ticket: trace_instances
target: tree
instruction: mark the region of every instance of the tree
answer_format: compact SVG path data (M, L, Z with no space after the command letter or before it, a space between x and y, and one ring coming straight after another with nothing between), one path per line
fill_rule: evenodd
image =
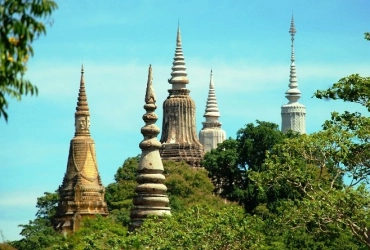
M347 231L340 231L334 227L330 233L313 235L306 232L304 228L291 230L287 224L278 223L282 213L278 211L250 214L245 212L242 207L230 202L226 203L219 197L212 195L213 186L207 175L207 171L203 169L195 169L190 167L185 163L165 161L164 166L169 197L171 202L172 216L159 221L154 217L147 219L141 228L133 233L127 233L128 223L123 223L120 216L129 213L131 208L126 204L132 204L133 191L135 186L130 184L135 181L139 156L127 158L115 175L115 189L107 189L107 201L112 209L109 216L105 218L99 215L92 218L83 218L80 229L72 234L63 235L55 232L50 222L55 210L58 200L58 193L47 193L42 197L38 198L36 219L23 226L22 234L25 238L10 244L20 250L37 249L57 250L92 249L142 249L146 248L157 249L276 249L336 249L340 248L351 249L360 249L355 241L349 238ZM290 207L286 208L282 202L280 208L288 212Z
M141 228L128 236L126 241L129 249L139 242L146 248L153 249L262 249L266 246L264 236L261 232L264 224L261 219L244 213L242 208L234 205L215 210L215 209L203 206L194 206L178 212L167 218L159 222L155 219L147 219Z
M59 234L53 229L51 221L56 211L57 204L59 200L59 196L57 192L53 193L45 192L44 196L37 198L37 206L38 210L36 214L36 218L34 220L30 220L28 224L18 225L23 228L20 234L25 237L18 241L11 242L11 245L18 249L23 250L45 249L51 245L61 240L61 235Z
M130 211L133 206L132 200L135 194L135 188L137 184L136 179L137 172L140 156L140 155L134 157L130 157L126 159L121 167L119 167L114 177L115 182L108 185L106 189L105 197L110 215L115 217L115 219L124 225L128 226L130 222Z
M211 194L214 187L212 183L208 178L207 173L204 169L194 169L189 167L186 163L182 162L164 161L164 174L166 178L165 184L168 189L167 193L170 200L170 205L172 212L181 211L195 204L206 204L214 208L219 208L225 206L224 201L218 197ZM106 189L106 200L111 216L116 217L114 218L125 226L128 226L130 222L130 211L133 206L132 200L135 194L135 188L137 185L136 178L140 155L134 157L130 157L126 159L115 175L115 182L108 185Z
M193 168L184 162L163 161L164 169L164 174L166 178L164 185L168 188L167 193L170 200L170 206L173 214L192 207L196 205L209 207L216 210L228 205L219 197L214 196L212 193L214 186L208 177L208 174L206 170Z
M275 199L276 193L271 192L268 194L261 191L250 178L250 173L264 171L264 162L266 157L266 153L271 151L275 145L282 142L287 136L279 130L277 124L257 120L257 126L251 123L242 128L238 131L236 140L231 138L218 145L218 147L205 155L202 165L209 171L209 176L216 186L215 193L219 194L220 196L243 205L246 211L250 213L254 213L257 206L263 203L266 203L268 198Z
M341 180L343 174L352 179L356 178L352 171L353 166L345 165L349 160L352 165L356 160L352 152L353 138L349 133L345 133L340 130L332 131L339 128L331 128L314 134L286 140L283 144L277 145L275 153L268 156L265 163L266 171L252 174L252 179L262 182L259 188L274 188L289 184L292 188L305 195L300 199L287 199L280 203L280 210L276 219L282 226L287 226L291 230L295 228L302 228L314 233L330 233L333 228L351 231L360 240L368 244L367 228L369 221L367 216L370 205L370 195L364 184L360 185L358 181L349 181L348 185L344 185Z
M0 114L7 122L8 116L6 110L8 107L8 97L20 100L23 95L29 94L33 95L38 93L38 89L29 80L23 79L27 69L26 65L28 60L34 53L32 46L32 42L38 38L41 34L46 34L46 29L45 24L51 22L50 17L53 11L57 8L57 4L52 0L27 0L23 1L11 0L2 0L0 8L0 98Z
M363 116L357 112L353 113L346 111L341 114L333 112L330 119L323 124L323 130L313 134L286 140L282 144L275 146L274 152L269 155L265 163L266 171L262 173L254 173L253 178L261 183L260 188L273 187L278 187L285 183L304 194L303 200L288 200L281 206L285 209L280 218L280 223L288 225L292 228L304 228L314 233L331 233L333 228L351 232L354 236L368 247L370 247L370 237L368 212L370 208L370 193L368 188L370 169L370 118ZM315 96L319 98L340 99L346 102L352 102L360 104L370 110L370 78L355 74L343 78L326 90L316 92Z

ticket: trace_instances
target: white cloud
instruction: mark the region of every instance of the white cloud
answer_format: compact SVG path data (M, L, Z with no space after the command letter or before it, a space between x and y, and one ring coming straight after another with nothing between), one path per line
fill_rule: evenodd
M0 205L3 209L7 208L16 207L33 207L36 205L37 197L41 196L43 194L42 193L30 190L25 191L27 192L21 191L13 191L0 193Z

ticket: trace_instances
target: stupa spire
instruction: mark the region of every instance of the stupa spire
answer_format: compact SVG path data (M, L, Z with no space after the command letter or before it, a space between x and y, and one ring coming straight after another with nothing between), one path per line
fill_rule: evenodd
M145 124L145 126L140 130L144 137L143 141L139 145L142 150L141 158L139 162L137 180L138 184L135 189L136 195L133 199L133 203L135 207L131 210L131 230L138 228L141 226L145 218L149 215L155 215L160 217L171 214L169 206L169 200L166 194L167 188L164 184L165 177L163 174L163 166L159 151L161 144L157 139L160 129L155 124L158 118L154 112L156 109L156 99L152 84L152 69L150 64L149 69L144 108L146 112L143 117Z
M90 116L86 93L85 89L84 68L82 64L81 71L81 76L80 85L77 104L75 115L75 135L90 134L89 128L90 126Z
M204 117L206 117L206 119L212 117L216 117L216 120L219 116L220 118L220 115L217 102L213 79L213 73L211 69L210 78L209 91L207 101Z
M290 102L297 102L301 95L301 91L298 88L297 78L295 61L294 44L294 37L296 33L296 31L294 23L294 18L292 14L291 24L289 32L291 35L291 58L290 73L289 84L289 88L286 92L286 97L289 101Z
M182 46L180 27L178 27L177 32L175 56L174 58L171 77L168 81L172 85L172 89L168 89L169 95L163 104L163 115L162 132L160 142L162 143L161 156L163 160L186 161L190 166L199 167L204 154L202 145L199 141L196 130L195 113L195 104L189 95L190 90L185 87L189 82L187 76Z
M199 133L199 139L202 144L204 148L204 152L208 152L212 149L217 147L218 143L222 143L226 138L226 132L221 129L221 122L217 119L220 117L220 113L218 107L215 90L214 88L213 73L212 68L211 70L210 76L209 91L206 106L204 117L206 118L206 122L202 122L203 126L202 130Z
M90 124L90 116L85 88L84 71L82 66L80 85L76 110L75 115L75 137L70 141L70 146L67 165L67 169L62 184L58 189L59 197L59 201L54 221L54 226L56 230L63 232L71 232L75 231L79 228L82 217L90 217L98 214L105 216L108 214L107 205L104 200L105 189L102 184L98 169L94 141L90 136L89 128Z
M290 67L289 88L286 92L285 95L289 102L289 103L281 107L282 125L282 131L285 132L291 130L302 134L306 133L305 124L305 119L306 111L305 106L297 102L301 96L301 92L298 88L296 68L295 62L294 43L295 38L296 30L294 23L294 18L292 14L291 24L290 27L289 32L291 36L291 62Z
M186 88L186 84L190 83L189 82L187 75L184 56L183 53L181 36L180 27L178 25L176 43L176 47L172 70L171 77L168 81L172 85L172 89L179 89Z

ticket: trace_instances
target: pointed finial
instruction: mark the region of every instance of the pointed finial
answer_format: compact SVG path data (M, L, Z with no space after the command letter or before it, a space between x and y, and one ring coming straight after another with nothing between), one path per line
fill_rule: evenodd
M156 100L154 89L153 90L152 83L153 79L152 74L152 68L150 64L148 71L148 76L146 92L145 101L146 104L155 104Z
M213 81L213 71L211 67L210 80L210 89L213 89L214 86Z
M294 24L294 17L292 14L291 22L291 26L289 32L291 34L292 38L291 39L293 43L294 40L294 36L296 32L296 30Z
M186 84L190 83L187 77L186 69L184 57L182 49L182 45L180 27L179 25L177 31L176 47L172 70L171 77L168 81L172 85L172 89L186 89L185 83Z
M297 79L295 62L294 43L294 36L296 32L296 29L294 25L294 18L292 14L291 24L289 32L291 35L291 60L290 73L289 84L289 88L286 92L286 97L289 101L290 103L295 102L297 102L301 95L301 93L298 87Z
M77 105L76 110L76 116L79 115L90 115L89 113L89 109L87 101L87 98L85 90L84 70L84 68L82 64L81 71L81 76L79 93Z
M180 47L182 46L181 37L180 26L178 26L177 35L177 46Z
M210 78L209 91L206 106L204 117L216 117L216 121L218 116L219 117L220 117L220 113L219 112L218 107L215 90L214 87L213 76L213 72L211 68ZM213 118L210 120L214 120Z
M76 135L79 134L83 133L84 134L89 133L90 121L90 116L85 87L84 72L84 68L82 64L81 71L81 75L80 86L79 90L78 99L75 115L75 123Z

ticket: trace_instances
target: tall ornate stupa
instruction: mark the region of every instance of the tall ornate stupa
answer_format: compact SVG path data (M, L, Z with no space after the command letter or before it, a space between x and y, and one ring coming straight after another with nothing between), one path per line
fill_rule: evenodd
M107 206L104 200L105 189L102 184L98 169L96 157L94 140L90 136L90 114L85 90L84 71L82 66L79 94L75 115L75 135L70 144L67 168L62 184L58 190L60 198L54 220L54 226L56 230L63 232L73 232L79 229L82 217L88 216L89 217L99 214L105 216L108 214Z
M294 20L293 15L291 21L291 26L289 32L291 35L291 60L290 73L289 88L286 92L286 97L289 101L289 103L284 105L281 107L282 125L282 132L286 132L286 131L290 130L304 134L306 133L305 119L306 115L306 109L304 105L297 102L301 95L301 91L298 88L296 72L295 60L294 47L294 37L296 30L294 24Z
M211 69L210 79L209 90L207 102L204 116L206 119L206 121L202 123L203 127L199 134L199 139L203 146L206 153L216 148L218 144L223 142L226 138L226 133L221 127L221 123L218 119L220 116L214 87L213 76L212 70Z
M157 107L155 94L152 85L152 69L150 65L146 90L144 110L145 109L147 113L143 115L143 119L146 125L140 129L144 137L143 141L139 145L142 150L141 157L139 163L137 180L138 184L135 189L136 195L133 199L133 203L135 207L131 210L131 230L138 228L141 226L146 216L151 215L162 216L171 214L169 204L169 200L166 194L167 188L164 184L165 178L163 174L163 166L159 151L161 144L157 139L160 129L155 124L158 118L154 112Z
M168 89L169 95L163 104L163 116L162 133L160 141L162 143L161 156L163 160L185 161L191 166L196 167L200 166L200 163L204 154L203 147L198 138L197 134L195 118L195 103L189 95L190 90L185 87L189 82L186 71L186 69L182 47L180 29L178 26L177 37L177 45L174 58L171 77L168 81L172 85L172 89Z

